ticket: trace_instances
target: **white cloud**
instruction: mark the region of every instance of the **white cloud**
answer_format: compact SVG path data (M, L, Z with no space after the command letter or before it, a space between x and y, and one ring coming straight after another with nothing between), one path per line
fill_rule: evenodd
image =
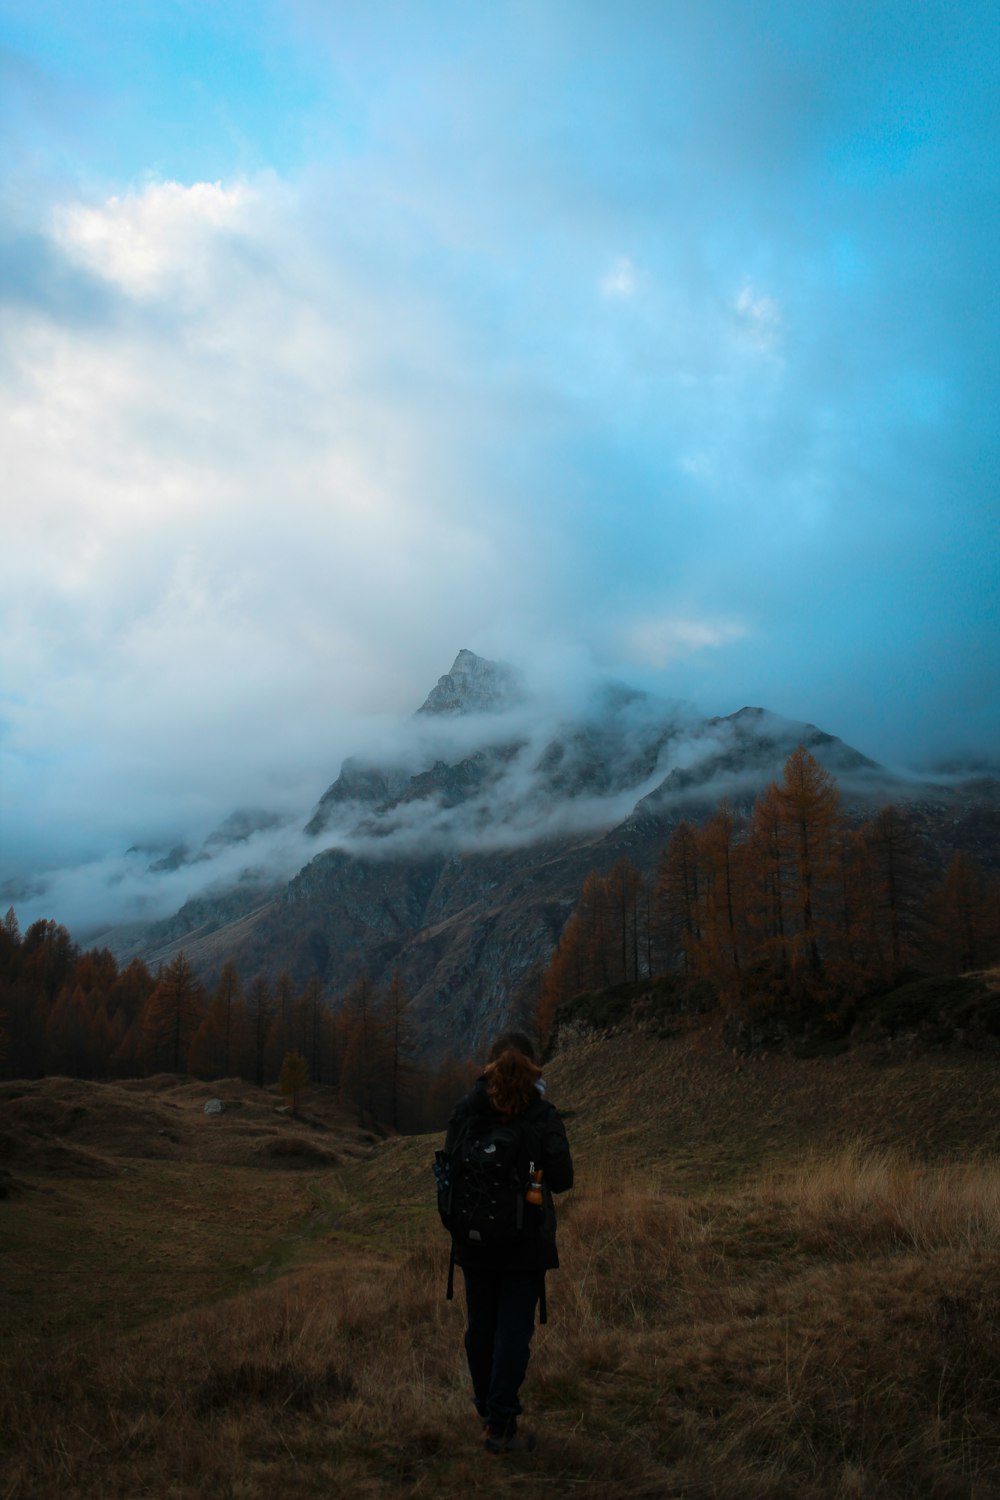
M186 186L176 182L149 183L141 192L112 197L99 205L80 203L62 206L55 215L55 234L64 249L98 275L136 296L151 295L198 269L213 237L247 223L256 195L247 185L239 184L226 188L221 183L197 182Z
M755 345L763 351L772 351L776 348L782 329L782 319L780 307L774 298L757 290L749 278L743 284L732 305L740 327Z
M489 651L489 622L517 618L529 635L546 563L543 550L526 549L516 504L478 460L484 429L478 387L456 355L454 327L443 303L373 272L348 210L326 222L298 190L267 176L247 186L157 184L102 204L71 204L55 215L62 254L99 272L111 289L99 318L57 318L31 300L9 305L6 328L13 359L0 373L4 544L0 552L0 775L25 813L6 820L5 855L15 868L48 863L66 847L127 846L150 827L215 819L239 805L273 805L275 776L320 793L357 740L359 715L412 708L465 642Z
M601 279L600 286L602 295L609 300L630 300L637 294L640 284L640 276L632 260L626 256L618 256Z
M635 662L658 669L708 648L718 648L748 635L747 626L733 619L705 619L679 615L642 619L634 623L626 636L625 647L628 658Z

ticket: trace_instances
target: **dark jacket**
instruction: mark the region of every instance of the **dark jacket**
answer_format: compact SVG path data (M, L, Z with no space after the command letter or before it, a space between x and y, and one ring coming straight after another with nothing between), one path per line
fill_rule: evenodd
M455 1260L457 1265L495 1270L540 1271L556 1268L559 1263L555 1237L555 1208L551 1196L573 1187L573 1164L565 1128L557 1109L540 1094L518 1120L529 1134L532 1158L540 1164L543 1174L543 1230L537 1234L525 1234L513 1251L505 1250L501 1259L495 1247L455 1244ZM492 1108L488 1098L485 1078L481 1077L455 1108L448 1126L445 1149L450 1152L461 1124L471 1115L481 1116L483 1131L503 1123L506 1119Z

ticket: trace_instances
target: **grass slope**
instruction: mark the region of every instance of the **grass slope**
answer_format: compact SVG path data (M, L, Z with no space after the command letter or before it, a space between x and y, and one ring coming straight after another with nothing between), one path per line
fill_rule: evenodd
M871 1057L743 1062L691 1038L670 1041L626 1033L569 1046L548 1069L551 1097L566 1107L580 1183L561 1205L561 1270L550 1278L550 1324L538 1333L524 1398L543 1441L533 1459L491 1459L479 1449L461 1348L462 1310L443 1301L447 1247L430 1202L429 1139L369 1141L329 1113L321 1128L274 1117L274 1099L248 1090L243 1107L213 1120L199 1113L204 1085L89 1085L74 1102L65 1081L0 1090L0 1131L46 1134L39 1114L87 1103L90 1122L57 1137L65 1147L98 1153L108 1168L100 1177L26 1154L12 1164L21 1190L0 1204L0 1263L9 1282L0 1370L0 1496L163 1497L364 1496L680 1496L748 1500L918 1496L991 1500L1000 1495L1000 1184L996 1064L981 1058L917 1058L910 1064L876 1065ZM307 1141L320 1133L333 1160L305 1170L258 1146L277 1130ZM178 1155L164 1158L160 1107L173 1122ZM103 1087L115 1128L102 1136L99 1120Z

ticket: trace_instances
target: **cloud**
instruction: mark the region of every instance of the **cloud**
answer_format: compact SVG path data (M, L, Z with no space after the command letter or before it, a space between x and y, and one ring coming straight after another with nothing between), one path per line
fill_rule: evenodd
M6 869L20 877L156 838L202 836L237 805L309 806L347 754L416 705L462 645L516 662L554 692L600 668L720 713L751 700L824 725L878 758L912 759L997 739L995 595L998 336L990 184L995 167L994 23L983 6L879 7L864 22L833 7L759 15L722 0L689 11L639 4L618 15L592 4L439 9L431 25L404 7L292 4L280 16L194 14L181 56L163 46L163 18L144 7L121 37L91 0L73 10L72 44L28 12L3 107L10 140L0 178L0 442L5 476L0 581L0 748ZM152 60L155 92L124 88Z
M740 324L757 347L764 351L770 351L775 348L781 331L781 313L775 299L758 291L749 280L744 283L735 299L734 308Z
M3 902L13 901L23 926L54 911L83 941L101 940L108 927L151 922L175 913L186 902L236 896L241 910L271 897L312 860L332 850L370 861L496 853L554 840L601 834L624 822L642 799L667 783L656 799L658 810L710 805L723 795L745 800L777 769L774 746L808 739L810 727L765 712L707 721L689 706L630 692L618 685L580 680L563 694L529 698L503 713L460 716L388 716L352 759L346 782L364 787L366 770L377 769L396 789L373 805L359 796L324 803L325 821L317 834L305 833L308 788L286 789L282 816L246 818L237 840L226 842L227 827L171 850L170 841L84 859L3 891ZM855 780L868 794L886 779L881 772L842 770L833 745L831 767L845 788ZM671 774L691 771L695 774L670 785Z
M8 857L45 860L48 841L103 817L106 837L130 843L160 818L156 788L174 782L179 823L201 777L204 800L266 801L270 781L313 775L318 791L352 741L358 717L420 697L476 621L537 574L520 550L520 531L488 515L495 496L468 491L469 458L456 453L449 320L431 306L401 317L340 242L322 253L328 227L311 224L307 205L269 178L250 186L152 184L129 197L61 212L55 249L100 271L121 293L110 318L96 325L67 322L28 302L14 310L11 327L18 357L0 422L12 524L0 562L5 613L0 658L5 693L4 778L30 807L35 840L21 815ZM50 783L51 754L63 756L74 786ZM476 444L477 416L465 402L469 433Z
M185 287L196 276L206 256L211 257L212 241L245 225L255 204L255 193L242 183L225 189L221 183L150 182L143 190L97 204L73 204L60 207L55 214L55 237L70 256L134 296L148 296Z
M630 300L636 295L640 282L639 274L630 258L626 256L619 256L605 273L600 282L602 295L609 300Z
M498 714L386 716L380 725L359 725L354 770L375 766L393 775L402 791L396 805L377 812L363 802L347 800L325 804L327 820L318 836L304 832L317 792L302 784L271 788L271 818L237 842L225 843L192 805L186 830L160 830L159 837L129 849L87 857L4 887L3 901L14 901L22 926L52 912L86 938L107 926L152 921L175 912L184 902L238 891L263 898L325 850L336 849L362 858L379 859L506 850L550 838L603 831L619 823L672 766L685 766L717 747L720 740L677 704L629 694L578 676ZM458 801L450 790L445 767L457 767ZM211 777L204 769L196 784L204 788ZM184 858L163 861L179 847Z
M736 620L716 619L712 620L680 616L669 616L639 620L632 625L626 636L626 652L632 660L660 670L677 659L711 648L718 648L748 635L748 626Z

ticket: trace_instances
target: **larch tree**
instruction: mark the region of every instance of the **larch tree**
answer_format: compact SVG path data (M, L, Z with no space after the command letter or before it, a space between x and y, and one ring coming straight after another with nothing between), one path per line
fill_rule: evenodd
M231 956L224 964L213 996L210 1011L213 1018L215 1034L218 1043L221 1077L230 1076L234 1069L234 1061L241 1051L241 1033L245 1021L243 987L235 960Z
M997 930L998 881L989 882L977 861L965 851L958 851L951 858L938 888L932 897L930 933L933 963L949 973L963 973L996 961L1000 953L1000 935Z
M795 966L804 969L813 985L821 978L823 966L821 938L824 930L823 902L833 878L840 821L840 796L834 777L800 743L787 759L777 797L780 814L779 837L784 858L791 877L790 903L797 923L791 939Z
M275 1076L279 1071L283 1058L292 1047L294 1027L295 986L288 969L283 969L277 975L274 986L274 1011L268 1038L268 1059L270 1072Z
M267 978L262 974L258 974L251 983L246 995L246 1007L247 1023L245 1028L244 1043L246 1058L245 1064L258 1087L263 1087L265 1082L267 1058L267 1045L274 1016L274 1000Z
M296 1049L286 1053L281 1065L279 1076L279 1090L283 1096L288 1097L293 1111L297 1111L300 1098L309 1081L309 1070L305 1059Z
M884 807L865 825L864 834L872 863L874 879L872 892L878 923L893 971L898 973L912 957L917 937L921 904L926 892L926 871L912 819L893 803Z
M553 1030L558 1009L565 1001L588 990L605 987L612 982L612 969L618 949L607 882L595 869L587 875L575 909L565 926L542 980L536 1022L542 1046L547 1045Z
M313 976L307 982L295 1005L294 1029L297 1049L307 1058L311 1078L318 1083L333 1082L332 1067L325 1064L332 1051L329 1041L329 1013L323 1002L322 987L318 977Z
M378 1115L387 1069L387 1053L378 997L368 972L364 971L348 992L338 1018L338 1028L341 1038L341 1058L340 1091L343 1098L357 1109L359 1117Z
M46 1071L51 1074L87 1078L92 1073L89 1040L90 1020L87 996L81 988L72 989L67 982L60 992L46 1018Z
M743 900L744 850L737 840L737 821L728 803L723 800L714 816L699 832L697 839L698 864L701 872L701 937L697 944L698 968L705 977L710 978L722 996L731 1003L739 1000L742 990L742 972L741 955L744 904Z
M134 958L120 973L112 988L109 1004L113 1033L118 1038L110 1057L110 1067L113 1074L120 1077L134 1074L143 1064L143 1036L142 1021L146 1005L156 986L156 980L144 962Z
M20 929L14 908L11 906L0 924L0 1065L4 1064L11 1050L10 1019L10 993L20 962Z
M411 1002L398 969L393 974L388 988L379 1006L379 1021L387 1057L387 1079L389 1122L395 1130L399 1131L408 1059L412 1048L413 1036L410 1014Z
M695 947L702 937L702 928L700 852L696 830L687 820L682 819L673 830L662 856L656 890L657 925L666 968L671 969L679 965L686 972L693 971Z
M643 883L641 873L628 857L623 855L615 862L605 881L608 909L609 945L612 949L618 978L625 982L638 980L643 946L640 936L640 907Z
M156 986L145 1007L142 1024L144 1048L147 1064L152 1069L179 1073L187 1057L188 1049L204 1015L204 992L185 954L182 950L163 970Z
M781 835L782 813L777 785L773 782L755 799L750 822L747 844L747 909L755 983L769 990L781 990L787 966L786 935L786 915L788 874Z

